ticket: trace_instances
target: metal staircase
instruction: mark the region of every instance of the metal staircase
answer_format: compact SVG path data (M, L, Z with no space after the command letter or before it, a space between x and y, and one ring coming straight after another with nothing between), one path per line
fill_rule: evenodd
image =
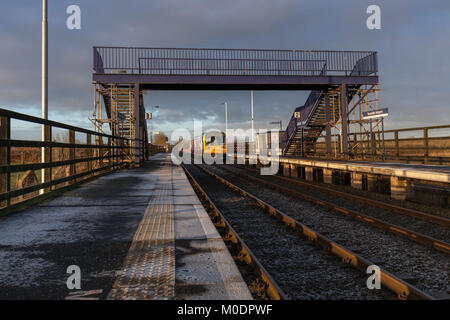
M286 156L305 156L314 153L315 149L315 143L325 129L327 123L326 116L327 103L326 102L326 94L328 94L330 113L329 123L334 123L339 120L341 116L340 99L340 95L339 90L329 90L327 91L312 91L305 105L296 109L295 112L300 112L301 118L295 118L293 114L283 139L283 154ZM357 92L357 88L349 88L347 91L347 100L348 104L352 100L354 95Z
M341 108L339 87L332 87L322 90L313 90L308 97L304 106L297 107L293 114L282 138L282 152L284 156L306 156L315 153L315 145L318 139L326 127L327 123L336 123L341 117ZM374 73L368 66L372 57L368 56L357 61L349 76L366 76ZM346 93L347 105L351 102L361 85L356 84L347 87ZM327 97L328 95L329 116L329 120L327 121ZM301 117L294 116L299 113Z
M94 119L91 119L95 124L98 131L103 132L103 124L108 124L112 134L121 137L134 140L135 136L135 131L134 96L134 87L130 85L123 85L119 86L115 84L109 85L101 85L96 88L96 93L102 97L107 118L102 118L102 112L101 103L97 103L94 113ZM131 161L132 154L129 154L126 160Z

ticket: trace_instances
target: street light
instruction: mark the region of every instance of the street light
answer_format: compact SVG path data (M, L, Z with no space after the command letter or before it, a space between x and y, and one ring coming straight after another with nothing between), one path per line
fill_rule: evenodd
M280 131L282 131L282 121L281 120L279 121L269 122L269 124L279 124L280 126Z
M252 141L254 141L254 113L253 96L253 90L251 90L251 127Z
M228 123L227 117L228 119L227 112L227 102L222 102L221 104L225 105L225 133L227 134L228 129L228 125L227 121Z
M42 50L41 65L41 105L42 119L47 120L48 118L48 26L47 17L48 13L47 6L47 0L42 0L42 40L41 46ZM41 136L42 142L46 142L46 138L51 140L51 137L46 137L45 126L43 123L41 130ZM49 160L46 156L45 148L43 146L41 149L41 162L44 163ZM45 183L45 169L41 169L41 175L42 183ZM40 194L44 194L44 189L40 189Z
M153 143L153 128L152 124L153 114L153 108L157 109L160 107L157 105L155 106L151 106L150 109L150 143Z

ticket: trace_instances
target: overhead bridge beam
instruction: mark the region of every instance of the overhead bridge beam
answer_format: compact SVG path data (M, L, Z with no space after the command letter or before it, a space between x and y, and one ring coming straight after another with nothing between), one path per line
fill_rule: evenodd
M259 76L223 75L222 76L202 75L149 75L127 74L97 74L93 73L93 81L99 83L114 83L118 84L139 83L142 90L247 90L318 90L327 88L331 86L338 86L345 83L347 86L378 83L378 76L267 76L269 75Z

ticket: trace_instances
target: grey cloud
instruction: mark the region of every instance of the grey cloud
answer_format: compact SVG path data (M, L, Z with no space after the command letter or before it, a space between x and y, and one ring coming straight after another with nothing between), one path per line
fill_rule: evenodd
M376 1L360 0L288 1L234 0L224 1L202 0L166 1L60 0L50 2L49 10L50 74L50 117L65 121L89 124L87 117L91 114L93 99L91 80L92 45L193 47L259 48L350 50L379 50L380 80L383 91L380 95L380 102L392 110L387 124L394 126L421 125L449 122L449 103L446 95L449 88L450 64L446 61L450 55L449 35L450 27L450 2L445 0L431 2L404 0ZM0 38L2 45L0 52L0 105L19 111L35 110L39 115L40 101L40 1L16 2L2 0L0 18ZM237 125L249 124L249 92L149 92L145 98L146 105L158 104L162 107L154 124L160 130L170 130L193 119L207 119L213 126L223 123L223 107L216 104L225 100L230 101L230 123ZM257 92L255 96L256 121L260 127L270 121L281 119L286 125L294 108L304 102L307 92ZM70 4L79 4L82 10L82 31L70 31L65 28L65 8ZM379 4L382 10L382 30L370 31L365 27L366 9L369 4Z

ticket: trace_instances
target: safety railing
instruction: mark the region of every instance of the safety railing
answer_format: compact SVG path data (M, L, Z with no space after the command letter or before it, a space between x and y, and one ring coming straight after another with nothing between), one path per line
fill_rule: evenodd
M0 109L0 207L0 211L23 204L29 201L89 180L93 178L129 165L130 154L135 152L134 141L121 137L101 133L53 121L43 119L3 109ZM12 129L24 128L24 123L42 128L45 137L44 141L11 139ZM56 137L65 132L65 141L57 141ZM79 135L86 137L85 144L79 141ZM12 128L11 122L20 121L19 125ZM51 135L57 131L61 133Z
M383 160L412 163L418 163L448 165L450 164L450 125L441 125L439 126L420 127L384 130L384 147L385 153L383 157L383 132L379 130L374 130L372 134L356 132L348 135L350 155L352 159L371 160ZM313 158L318 157L327 157L326 150L325 137L322 135L316 143L315 148L311 154L306 156ZM339 159L343 156L340 152L341 144L339 135L331 135L332 149L332 153L331 157Z
M151 74L159 75L163 74L178 75L293 75L319 75L323 72L328 75L356 75L355 66L359 66L357 71L368 75L377 73L377 53L373 51L327 51L305 50L274 50L252 49L206 49L184 48L147 48L125 47L93 47L94 61L93 69L99 74L108 73Z
M312 114L317 106L321 96L323 92L322 90L312 90L309 95L304 105L305 106L297 107L292 115L289 123L282 137L281 142L281 149L283 153L287 152L290 143L292 143L292 140L295 136L297 129L298 121L303 122L309 119ZM322 75L327 74L326 64L322 69L320 73ZM300 112L300 118L295 117L295 112ZM366 57L374 56L376 60L376 53L373 53Z

